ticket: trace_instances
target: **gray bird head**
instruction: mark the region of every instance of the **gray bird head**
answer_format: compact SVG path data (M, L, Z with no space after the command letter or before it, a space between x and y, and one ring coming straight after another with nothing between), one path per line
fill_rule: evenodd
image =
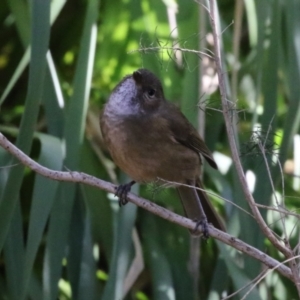
M165 101L163 90L160 80L151 72L145 69L140 69L125 77L115 88L111 94L108 101L107 108L109 110L113 109L116 114L129 115L153 111L158 108L162 101Z

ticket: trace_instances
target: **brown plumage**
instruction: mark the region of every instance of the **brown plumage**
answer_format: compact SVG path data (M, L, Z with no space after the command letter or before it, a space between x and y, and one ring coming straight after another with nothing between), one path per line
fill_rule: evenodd
M122 80L113 91L105 107L100 120L100 124L104 139L115 163L136 182L146 183L163 180L190 185L197 187L203 187L200 180L201 154L213 168L218 168L209 150L195 129L175 105L165 100L161 84L157 77L148 70L140 69ZM206 217L202 205L208 217L209 222L213 222L215 227L224 230L223 223L211 205L205 192L182 186L176 186L182 202L186 216L202 224L206 229ZM121 198L121 203L126 202L126 195L132 184L118 189L118 193Z

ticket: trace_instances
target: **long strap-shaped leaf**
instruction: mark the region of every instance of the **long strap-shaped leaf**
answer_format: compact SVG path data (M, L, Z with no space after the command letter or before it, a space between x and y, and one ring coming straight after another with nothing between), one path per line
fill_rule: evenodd
M98 15L98 0L89 0L81 42L79 56L77 64L73 87L74 91L66 111L65 121L64 136L66 143L66 159L63 164L70 170L78 170L79 166L81 147L82 147L87 107L89 97L91 78L93 67L95 49L97 32L96 22ZM76 192L76 185L72 184L61 184L59 192L58 199L54 205L50 219L45 259L43 279L44 295L44 299L56 299L57 293L57 284L61 274L61 263L65 253L65 248L67 243L71 219L74 200Z
M50 2L41 0L32 0L32 19L31 42L31 59L29 73L29 81L24 114L23 114L19 133L16 144L18 148L19 148L27 154L30 152L34 131L39 109L39 103L41 98L44 80L44 76L46 67L46 52L48 48L50 30ZM5 189L2 195L0 209L0 250L2 249L10 224L16 204L18 200L18 195L23 178L24 166L19 166L11 169Z

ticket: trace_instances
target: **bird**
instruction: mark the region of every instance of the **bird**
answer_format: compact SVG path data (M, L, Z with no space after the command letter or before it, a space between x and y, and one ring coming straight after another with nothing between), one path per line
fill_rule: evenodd
M100 125L103 138L112 158L116 165L132 179L129 183L116 187L116 194L119 198L120 205L125 205L127 201L127 195L134 183L154 183L162 184L173 182L181 200L186 217L196 222L195 229L190 231L192 235L197 235L196 231L201 224L204 238L209 238L208 222L212 223L216 228L225 231L224 223L213 207L203 187L200 177L203 157L212 168L219 169L210 151L197 131L176 105L166 99L161 82L155 74L146 69L139 69L129 75L125 76L113 90L100 116Z

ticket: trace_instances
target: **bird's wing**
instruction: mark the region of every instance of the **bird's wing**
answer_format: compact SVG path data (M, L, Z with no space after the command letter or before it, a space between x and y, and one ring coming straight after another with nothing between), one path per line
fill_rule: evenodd
M176 141L202 155L206 159L210 166L216 169L218 168L216 163L210 151L200 136L197 131L190 123L177 107L173 103L168 102L168 106L166 108L163 113L168 122L169 127Z

